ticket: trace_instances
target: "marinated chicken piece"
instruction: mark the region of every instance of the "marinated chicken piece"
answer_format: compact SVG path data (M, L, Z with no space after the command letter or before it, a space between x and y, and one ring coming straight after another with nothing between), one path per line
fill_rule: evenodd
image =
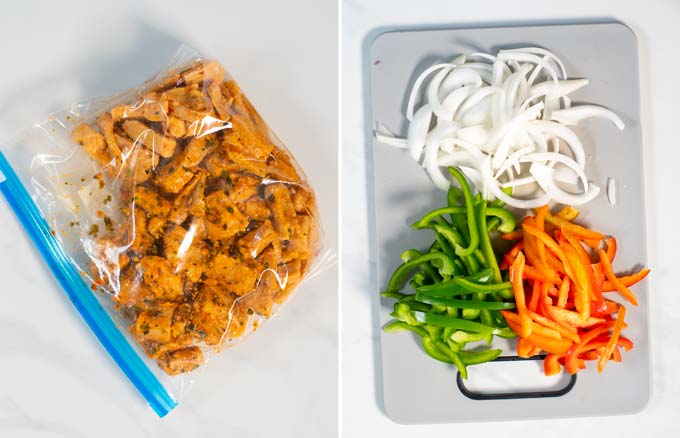
M126 231L129 236L129 240L132 240L130 249L138 254L144 254L153 245L154 241L153 237L148 233L147 224L147 219L143 212L135 210L133 214L133 224L129 224Z
M316 228L314 220L311 216L303 215L299 215L292 219L292 224L289 235L287 247L288 249L297 253L297 257L303 259L308 259L313 248L311 248L311 242L313 230Z
M195 301L195 307L193 324L196 329L203 337L203 341L209 345L220 345L224 338L231 339L241 336L245 330L248 318L245 306L240 302L235 300L223 287L204 285L199 292Z
M259 227L250 231L238 240L237 245L240 252L244 257L256 258L262 251L274 241L277 235L271 223L269 220L265 220Z
M256 178L247 176L237 176L233 177L230 177L231 185L231 190L229 190L229 198L236 203L240 203L258 194L258 187L260 183L260 180Z
M161 171L155 181L168 192L173 193L177 193L193 178L195 169L203 159L215 146L215 140L213 136L205 136L203 137L193 138L183 150L172 158Z
M125 120L122 124L122 128L128 136L136 142L141 143L149 149L163 157L168 158L173 156L176 146L176 141L171 137L156 133L152 128L137 120Z
M278 265L281 260L281 251L278 245L274 244L266 248L258 257L258 261L262 263L262 272L257 283L255 290L251 293L243 297L243 303L246 307L251 309L256 313L267 317L271 315L275 301L275 297L283 291L281 285L284 280L286 272L281 269Z
M160 238L168 222L167 218L162 216L156 216L149 219L147 227L148 229L148 233L155 239Z
M245 230L249 223L248 218L241 213L236 204L232 202L224 192L218 191L208 195L205 199L206 213L205 211L206 226L208 237L213 241L220 241L229 239L238 233Z
M116 159L116 165L120 164L120 158L122 153L119 147L114 134L114 123L112 118L109 113L103 113L97 120L97 125L107 144L108 149L112 156L112 157Z
M143 186L139 186L135 188L134 197L134 205L144 210L150 216L167 216L173 207L171 203L165 199L157 192Z
M143 270L144 283L160 301L175 301L183 298L184 292L184 286L181 274L175 273L171 264L167 259L157 256L148 256L142 258L139 263Z
M315 214L317 210L313 194L305 187L297 186L291 189L291 194L294 207L295 211L299 214L306 214L310 215Z
M201 278L209 253L205 243L200 229L201 225L199 221L195 220L191 224L187 230L179 226L174 226L164 235L163 239L164 255L173 268L173 272L177 273L183 272L188 280L194 283L198 282Z
M202 161L201 166L207 170L210 176L218 178L224 179L232 173L242 171L242 167L233 162L227 157L218 151L208 154L205 159Z
M144 311L140 313L131 329L133 336L143 344L147 342L168 343L171 339L171 334L172 318L175 306L172 304L162 304Z
M176 224L180 224L184 222L190 214L195 217L203 217L205 214L205 189L206 177L204 172L200 172L199 174L195 175L191 181L183 187L174 201L169 216L169 220Z
M171 76L159 84L158 89L165 90L169 88L180 88L203 82L221 82L224 76L224 70L218 62L214 61L206 61L195 65L177 74Z
M167 102L159 101L155 93L149 93L139 101L132 105L122 105L115 107L110 111L112 119L116 121L133 118L143 118L152 122L162 122L167 119L168 109Z
M267 185L264 190L267 203L272 212L274 226L277 231L285 236L289 236L289 231L292 227L292 220L296 215L295 209L290 194L290 192L284 184L278 183Z
M285 273L285 280L283 283L284 289L283 293L278 294L275 299L277 303L281 304L287 299L290 294L299 283L302 277L301 265L299 260L294 260L284 265L283 270Z
M97 164L99 167L104 168L115 163L114 157L108 147L104 137L87 124L81 123L73 130L72 135L73 140L82 146L83 148Z
M158 360L159 366L168 374L172 376L187 372L193 371L204 363L204 358L200 347L192 346L164 353Z
M188 108L180 104L172 107L172 115L191 124L192 123L210 123L214 122L216 125L223 126L227 120L223 119L218 119L211 113L204 111L200 111ZM195 136L198 134L191 134Z
M123 153L122 171L121 175L128 176L133 175L133 183L140 184L148 180L152 175L154 170L158 165L160 159L159 155L139 144L136 145L128 138L114 133L117 143L122 147Z
M189 86L171 89L163 93L160 97L169 103L169 108L173 108L179 106L183 106L198 111L205 111L213 116L217 116L212 113L212 106L208 97L203 95L203 89L202 85L197 83Z
M211 100L212 105L215 111L221 119L226 120L232 120L233 111L230 106L230 102L228 102L221 90L219 85L215 84L211 84L211 85L207 87L207 93Z
M167 125L166 129L169 134L175 138L179 138L185 136L187 132L186 126L185 122L181 119L172 115L170 115L167 120Z
M219 253L208 264L206 268L205 274L208 279L214 280L225 286L227 290L241 296L253 290L258 277L258 269L256 264L243 260L236 259L227 254Z
M223 143L229 159L231 161L237 166L238 166L240 171L244 170L262 178L266 176L270 171L266 161L256 159L249 152L245 152L243 148L229 143L225 143L227 137L225 134Z
M271 154L268 163L271 178L286 181L298 181L300 178L295 167L290 160L288 154L276 148Z
M266 202L258 196L255 196L250 198L244 202L242 208L240 207L241 211L248 217L252 218L253 220L262 221L269 218L271 214Z
M143 271L140 265L137 264L124 270L120 277L120 288L115 300L125 306L136 306L145 309L153 302L155 301L155 297L151 291L146 285L143 280Z

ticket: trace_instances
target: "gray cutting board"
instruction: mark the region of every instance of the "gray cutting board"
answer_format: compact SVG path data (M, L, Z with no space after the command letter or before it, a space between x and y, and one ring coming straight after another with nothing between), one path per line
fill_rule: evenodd
M408 93L415 78L429 65L451 59L454 55L476 51L494 52L501 48L539 46L554 51L564 62L570 77L590 78L591 84L574 94L574 101L596 103L606 106L620 115L627 127L621 132L606 120L592 119L583 122L577 131L588 153L587 175L604 190L597 198L582 209L580 220L587 225L618 238L619 250L614 266L617 272L647 264L639 98L637 45L634 33L622 23L601 24L404 31L399 30L383 33L373 41L369 55L372 126L382 123L393 132L404 136L406 127L405 110ZM579 373L574 388L562 397L501 400L472 400L462 395L456 384L456 374L451 366L434 361L423 352L414 335L407 333L381 333L382 373L385 411L395 422L408 424L611 415L633 413L642 409L649 400L651 383L648 326L648 292L646 281L634 288L640 302L638 307L628 307L626 335L636 343L632 352L623 352L622 363L609 363L601 376L592 362L587 370ZM445 204L445 194L434 187L424 171L407 153L373 141L373 151L378 282L375 293L384 288L391 272L400 264L399 254L409 247L424 249L433 239L428 231L411 231L408 225L425 212ZM517 390L563 386L569 377L545 378L540 361L522 364L496 363L478 371L472 366L469 385L477 388ZM608 176L615 179L617 203L610 206L604 194ZM380 312L381 327L389 321L393 300L381 299ZM508 350L504 355L515 355L512 344L498 343Z

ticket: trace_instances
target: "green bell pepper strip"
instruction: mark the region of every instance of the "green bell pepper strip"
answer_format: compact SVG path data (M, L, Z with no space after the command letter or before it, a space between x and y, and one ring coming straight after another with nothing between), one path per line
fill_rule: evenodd
M464 347L464 345L451 340L447 338L446 337L445 341L448 346L453 352L457 353L461 351Z
M502 349L489 349L491 350L469 351L460 351L458 354L460 358L464 363L466 365L474 365L483 363L491 361L496 359L502 353Z
M406 301L402 300L401 303L406 303L412 311L419 311L424 312L435 311L431 305L414 300L410 300Z
M493 318L491 313L490 310L499 310L495 308L492 309L488 308L482 308L480 311L480 320L482 324L493 326L494 324ZM495 305L499 305L508 304L512 305L512 307L516 307L511 303L500 303L496 302Z
M437 262L441 265L438 268L441 275L453 275L454 271L453 265L450 259L444 254L440 252L431 252L412 259L398 267L393 274L388 283L386 291L399 291L401 288L408 274L412 269L429 262Z
M478 246L479 242L479 235L475 219L474 208L471 191L466 179L458 169L449 166L449 171L454 178L458 181L462 189L467 213L467 218L470 241L468 247L464 248L456 248L456 253L461 257L468 256L472 254Z
M447 363L451 363L451 359L445 354L435 347L435 342L428 336L422 336L422 344L423 348L428 355L437 360L443 362Z
M400 300L406 297L406 294L405 294L398 292L381 292L381 296L385 298L390 298L398 300Z
M412 228L417 229L422 229L427 227L432 221L441 216L445 214L458 214L465 213L466 211L465 207L459 206L454 206L452 207L445 207L436 209L431 211L426 214L419 220L411 225Z
M400 260L401 259L403 263L406 263L413 259L418 257L422 255L423 254L419 251L415 249L407 249L409 250L405 250L400 256Z
M418 292L416 294L416 300L421 301L419 302L435 305L440 305L460 309L473 309L502 310L513 309L516 307L514 303L506 302L494 302L475 300L465 300L453 299L445 297L434 296ZM489 322L487 325L491 325Z
M456 230L444 224L437 224L432 227L439 233L454 247L455 254L459 256L459 257L469 275L479 271L480 267L478 262L473 255L467 255L461 256L459 252L463 247L463 242L461 234Z
M441 338L444 330L444 328L431 325L426 325L422 327L427 331L429 337L435 341Z
M453 185L451 185L447 194L447 198L448 206L451 207L464 208L463 212L459 213L450 213L451 222L454 226L461 234L464 244L467 245L469 241L469 231L466 218L467 210L465 206L460 204L460 200L464 201L463 193L461 189Z
M481 309L472 309L468 308L466 309L462 309L462 318L465 319L470 320L474 320L478 318L481 312Z
M511 283L507 282L498 284L480 284L476 282L472 275L468 277L457 277L448 281L436 284L423 286L418 288L417 292L431 296L437 296L442 297L466 295L472 292L486 294L495 294L500 290L506 288L511 288ZM480 275L476 278L483 278L488 274L483 270L484 275Z
M420 271L414 274L412 280L417 284L421 286L422 286L426 285L429 279L428 275L424 272Z
M421 336L427 336L428 332L424 328L420 326L413 326L406 323L398 320L394 320L385 326L383 330L387 333L399 331L410 331L417 334Z
M490 207L486 209L485 216L490 216L497 217L501 221L498 227L498 231L502 233L508 233L514 231L516 227L516 220L513 214L509 211L505 209L501 208L496 208Z
M455 329L475 332L487 334L493 332L494 328L475 322L464 319L451 317L443 315L439 315L428 312L414 312L413 315L416 320L421 323L434 325L444 327L450 327Z
M512 286L511 282L504 282L495 284L491 284L481 285L469 280L462 277L457 277L452 280L469 292L488 293L492 292L501 293L501 292L511 290Z
M421 268L427 276L431 279L433 283L437 283L441 281L442 277L428 264L422 264ZM412 260L424 254L415 249L410 249L403 252L400 257L405 264ZM432 250L428 251L432 253Z
M494 276L494 281L497 283L502 283L502 277L496 258L488 233L482 233L480 240L480 244L487 266L492 269ZM486 215L487 211L486 204L482 203L477 209L477 219L479 228L483 230L487 229Z
M416 326L423 325L418 321L417 321L413 313L407 303L398 302L394 304L394 310L391 314L392 317L409 325Z
M458 330L449 336L449 339L458 343L467 343L478 342L486 339L486 336L484 334L476 333L470 333L462 330Z
M491 217L491 218L487 220L487 233L489 234L496 230L498 226L501 222L499 218L497 217Z
M452 260L454 268L454 275L464 275L465 271L464 267L459 260L449 242L444 236L435 230L434 232L437 240L436 241L440 245L441 251L445 254Z
M436 342L435 340L434 345L438 351L449 359L450 363L454 364L460 373L462 378L467 380L467 372L465 364L462 360L457 352L452 351L448 344L443 342Z

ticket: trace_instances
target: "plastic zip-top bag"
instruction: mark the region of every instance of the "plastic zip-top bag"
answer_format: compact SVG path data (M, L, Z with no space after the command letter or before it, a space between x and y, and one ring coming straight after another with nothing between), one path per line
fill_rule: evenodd
M159 416L163 416L175 407L188 378L221 348L236 343L257 328L260 321L271 316L310 271L319 267L323 242L314 192L290 153L269 128L234 81L217 61L204 60L190 49L182 48L166 71L139 88L110 97L80 103L37 124L2 145L0 156L0 189L60 283L98 339Z

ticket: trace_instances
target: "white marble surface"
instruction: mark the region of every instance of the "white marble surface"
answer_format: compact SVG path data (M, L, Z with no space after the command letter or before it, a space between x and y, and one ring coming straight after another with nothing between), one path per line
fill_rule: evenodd
M337 434L337 268L331 268L302 285L281 313L245 342L210 362L178 408L161 421L145 404L92 335L51 276L3 199L0 206L0 437L132 437L328 437ZM182 41L221 61L234 76L267 121L290 148L316 188L330 245L337 248L337 4L332 0L289 0L285 2L215 1L187 2L173 1L138 2L128 1L104 2L35 1L4 3L0 18L2 69L0 76L0 139L77 100L96 95L106 95L141 83L168 60Z
M488 0L479 2L442 0L415 1L409 0L346 0L343 4L342 68L343 96L343 166L343 235L343 311L342 420L344 436L350 438L373 436L407 437L494 436L581 436L582 430L589 435L644 436L679 436L680 427L674 416L680 403L680 379L676 371L680 353L676 336L680 320L676 307L677 249L680 245L676 222L680 210L674 196L677 174L675 163L680 157L677 141L677 100L680 95L676 75L669 74L680 67L675 54L680 36L680 3L672 0L651 2L579 0L565 2ZM365 156L366 144L367 91L364 58L370 35L375 35L376 29L399 25L464 26L515 23L531 24L600 21L604 18L622 20L637 33L639 47L643 137L648 210L647 215L650 265L653 271L651 305L653 396L647 408L635 416L503 423L415 426L401 426L391 421L381 408L382 393L379 365L378 316L374 273L375 261L368 259L369 245L367 209L371 194L366 191L370 184Z

